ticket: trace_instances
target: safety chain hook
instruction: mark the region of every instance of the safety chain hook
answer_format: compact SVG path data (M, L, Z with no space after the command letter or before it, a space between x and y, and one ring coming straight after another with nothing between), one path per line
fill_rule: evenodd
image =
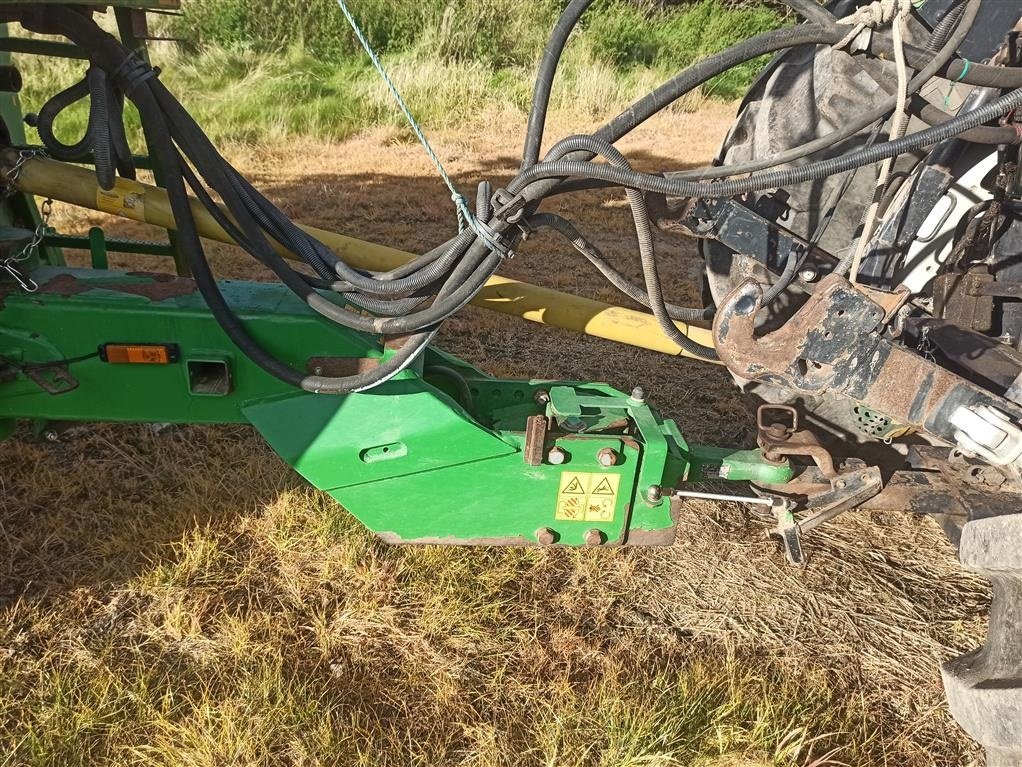
M0 268L13 278L25 292L33 293L38 290L38 284L29 276L23 272L19 265L29 259L36 253L43 242L47 233L49 220L52 214L53 200L49 198L44 201L40 207L41 220L35 229L31 238L19 251L0 262ZM11 170L19 169L18 164Z

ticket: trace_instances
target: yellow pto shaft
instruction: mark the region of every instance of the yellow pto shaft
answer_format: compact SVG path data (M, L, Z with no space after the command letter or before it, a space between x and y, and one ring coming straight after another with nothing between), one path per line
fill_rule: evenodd
M500 276L493 276L472 303L477 306L539 323L580 332L592 336L672 355L691 356L665 336L652 315L564 293ZM14 187L22 192L171 229L176 228L166 190L119 178L114 190L108 192L100 188L93 172L89 169L57 161L36 157L23 162L14 179ZM414 257L410 253L309 226L301 226L304 230L328 246L348 263L361 268L380 271L393 269ZM192 200L192 209L198 231L204 238L230 244L234 242L197 200ZM678 322L678 327L686 336L706 346L713 346L712 331ZM8 176L19 160L18 150L10 149L3 152L1 172ZM285 255L291 256L281 245L277 247Z

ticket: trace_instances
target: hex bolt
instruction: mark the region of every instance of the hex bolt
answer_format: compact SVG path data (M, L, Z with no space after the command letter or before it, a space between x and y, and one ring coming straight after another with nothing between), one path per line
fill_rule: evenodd
M548 451L547 458L548 463L555 465L561 465L567 462L568 456L567 452L563 448L555 446Z
M637 386L632 389L631 395L631 399L636 402L641 403L645 401L645 391L641 386Z
M604 538L603 533L597 529L589 529L584 535L584 542L586 546L597 546L602 545Z
M552 529L545 527L535 530L535 536L538 543L544 546L552 545L556 539L556 533Z
M543 389L539 389L534 392L533 398L535 402L539 405L544 406L550 402L551 400L549 393Z
M598 463L605 468L611 467L617 464L619 456L615 450L609 447L598 450L597 457Z
M60 441L60 437L59 433L55 430L51 430L44 431L44 438L48 441L52 443L56 443Z
M652 504L657 504L661 501L663 494L662 488L658 485L650 485L646 492L646 500Z
M808 283L815 281L818 277L818 272L816 268L807 265L800 270L799 275L802 281Z

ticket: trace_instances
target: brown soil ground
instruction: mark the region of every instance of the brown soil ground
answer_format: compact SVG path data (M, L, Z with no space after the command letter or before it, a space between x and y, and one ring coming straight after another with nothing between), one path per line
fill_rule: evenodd
M780 664L792 680L823 677L843 704L860 711L864 729L838 738L860 746L835 758L896 765L964 764L975 752L945 712L938 664L981 641L986 605L984 585L960 572L953 551L931 521L894 513L850 513L808 539L809 565L793 570L740 507L694 503L683 508L677 544L670 549L575 557L552 553L542 560L565 592L542 600L517 590L513 597L564 635L543 640L545 663L583 663L566 636L573 631L596 655L648 652L651 658L688 657L697 648L716 647L737 663ZM69 648L111 644L150 608L130 607L148 572L181 566L195 537L219 530L236 560L245 536L267 536L280 495L302 493L301 484L247 429L183 428L158 438L141 426L104 426L72 431L60 444L48 445L25 434L2 445L5 496L0 507L0 616L11 653L0 662L22 669ZM234 147L229 153L239 168L296 220L410 250L422 250L449 236L455 219L449 198L419 147L393 131L377 130L338 144L304 142L269 148ZM723 369L611 344L471 308L447 324L439 345L496 376L601 380L626 390L641 383L653 401L694 442L749 445L753 432L747 403ZM711 104L696 114L673 115L649 124L622 142L623 150L647 169L703 164L714 155L733 108ZM515 169L521 122L494 119L493 125L436 136L436 147L461 188L470 190L483 178L499 183ZM505 270L511 276L610 302L623 300L585 263L553 238L538 235ZM626 209L617 195L593 192L552 201L551 208L577 221L623 269L638 277ZM690 242L662 237L660 249L676 303L698 302L699 265ZM467 552L449 557L478 579L520 554ZM373 546L368 591L387 588L387 571L409 557ZM223 276L263 277L244 256L220 246L210 249ZM58 207L54 223L65 231L109 221ZM367 621L385 623L401 611L401 598L380 598ZM573 609L595 622L587 629L562 625ZM382 629L364 641L384 647L403 641ZM327 597L313 585L291 596L298 603ZM109 228L119 235L146 236L141 227L116 223ZM154 259L131 260L134 268L166 269ZM191 589L204 593L200 566ZM252 585L256 600L274 591ZM30 639L13 644L14 626ZM185 613L196 596L181 592ZM566 134L570 126L558 124L550 134Z

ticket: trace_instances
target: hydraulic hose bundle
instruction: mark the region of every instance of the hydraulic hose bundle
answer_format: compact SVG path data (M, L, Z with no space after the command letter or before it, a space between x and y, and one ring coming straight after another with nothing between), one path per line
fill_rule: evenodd
M478 190L473 226L405 265L385 273L353 269L326 246L300 229L242 177L221 155L151 68L95 24L88 12L60 5L22 5L21 22L34 31L63 35L87 52L91 62L85 81L54 97L40 113L38 126L46 148L58 159L80 159L91 151L102 186L112 186L114 167L124 176L134 176L122 121L124 97L135 103L149 138L150 150L162 168L179 233L179 246L187 256L198 286L213 315L235 344L266 371L309 392L332 393L360 391L380 384L407 368L432 340L442 322L467 304L493 275L523 232L548 226L566 237L613 285L652 311L664 333L682 348L704 358L715 359L715 351L696 343L680 332L674 322L712 317L712 308L689 309L668 303L661 286L645 193L682 197L730 197L819 179L878 162L956 137L987 141L1017 140L1015 129L986 125L1022 105L1022 70L966 63L954 55L979 13L980 0L960 2L934 30L926 51L904 45L904 58L915 72L907 87L912 95L935 76L1011 91L991 103L954 117L917 100L914 108L933 126L896 140L870 144L860 149L792 167L781 167L831 148L891 114L897 101L894 96L842 129L771 158L735 165L656 175L635 171L613 143L712 77L764 54L804 45L836 45L850 30L812 0L785 0L808 23L757 35L685 69L590 135L568 137L539 159L552 84L565 43L593 0L571 0L558 20L539 66L519 174L495 194L486 182ZM331 322L356 331L400 338L400 349L369 372L338 378L309 375L273 357L260 347L224 300L211 271L190 210L189 190L238 244L269 269L313 310ZM538 211L544 198L595 185L624 188L635 226L644 285L632 285L568 220ZM64 107L90 96L89 131L73 147L60 144L53 135L53 122ZM887 55L893 50L891 36L873 31L865 54ZM771 289L769 299L782 292L797 270L797 260L789 258L780 282ZM298 256L306 269L295 269L274 250L274 240ZM215 203L214 194L223 201L226 213Z

